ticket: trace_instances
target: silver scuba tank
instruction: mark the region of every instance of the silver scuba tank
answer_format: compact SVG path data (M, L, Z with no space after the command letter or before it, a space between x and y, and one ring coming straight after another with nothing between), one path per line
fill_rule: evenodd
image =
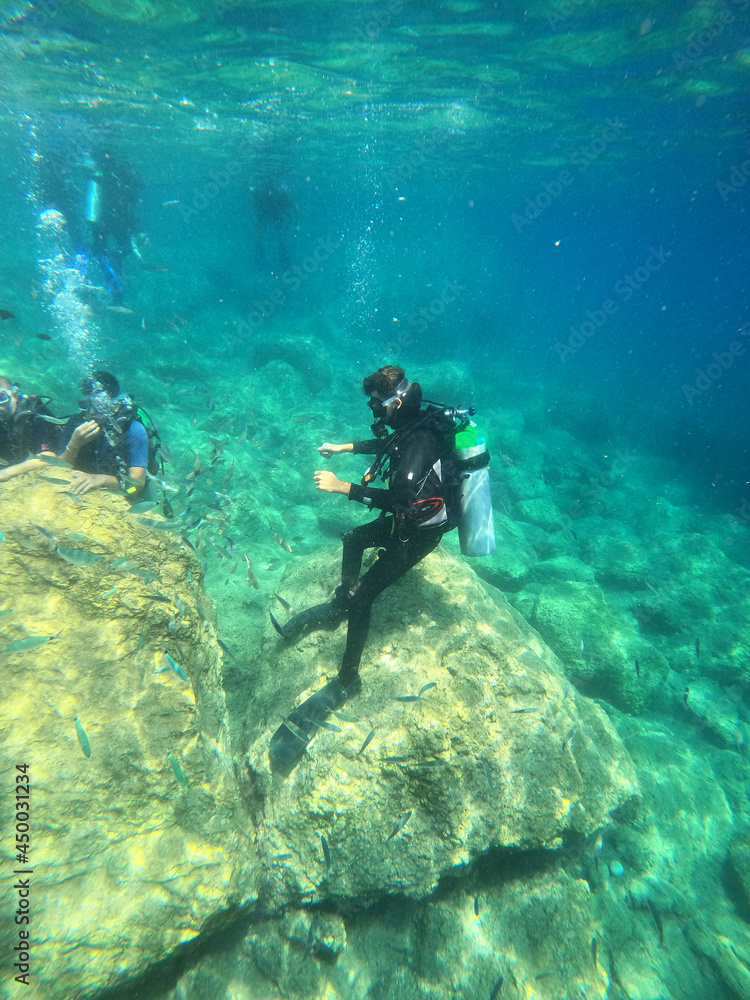
M461 554L470 557L484 556L494 553L496 546L488 467L490 457L484 434L472 420L455 435L454 462L462 478L461 518L458 525L458 531Z
M99 221L101 210L101 188L100 181L102 174L98 173L88 180L85 198L85 217L87 222L96 223Z

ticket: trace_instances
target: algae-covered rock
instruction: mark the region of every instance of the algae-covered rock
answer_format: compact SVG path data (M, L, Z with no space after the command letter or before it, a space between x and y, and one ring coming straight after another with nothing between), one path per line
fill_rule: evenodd
M286 779L269 772L268 746L271 733L297 700L314 692L338 667L346 630L314 633L289 646L272 639L260 653L253 677L253 726L248 732L247 795L262 818L262 850L270 895L278 901L312 901L325 896L357 897L364 902L395 891L420 899L432 890L443 874L492 847L557 847L566 831L588 834L607 823L610 812L637 794L632 767L602 710L567 686L556 658L493 588L483 587L467 564L439 551L431 555L377 602L362 668L363 692L343 709L358 721L330 718L342 731L319 731L309 754ZM285 596L298 608L327 599L336 582L334 555L325 552L303 566L290 565L284 585ZM329 871L320 845L324 835L330 848L331 866ZM434 685L413 702L396 700L422 691L426 685ZM360 747L373 728L375 735L365 751ZM405 816L403 830L390 836ZM265 730L255 722L267 718Z
M530 523L547 531L558 531L563 525L563 520L559 509L553 501L546 496L533 499L520 500L516 505L519 519Z
M682 917L692 916L702 909L709 909L724 898L721 883L721 873L733 834L733 815L725 792L717 782L709 749L685 728L681 738L669 727L655 722L623 716L617 722L617 730L633 756L643 794L642 821L635 825L618 827L614 844L606 836L603 860L607 862L615 857L626 867L626 891L645 908L645 899L649 898L665 916L672 912Z
M528 872L525 878L498 885L491 877L477 892L458 888L418 907L404 901L384 903L377 916L363 911L350 913L344 918L331 912L291 911L281 920L266 920L250 928L241 946L227 957L211 957L181 978L176 996L183 1000L239 996L263 998L280 995L302 1000L366 1000L374 997L401 1000L442 1000L447 996L459 996L469 1000L488 1000L501 978L509 985L498 996L508 995L514 983L520 995L545 1000L584 995L605 1000L608 984L604 956L595 964L591 942L602 935L587 883L558 869L551 873Z
M534 569L534 578L541 581L566 581L593 582L594 573L591 567L572 556L559 556L539 562Z
M567 991L574 986L578 995L602 998L607 997L608 983L604 967L594 962L591 943L598 934L591 906L591 895L586 881L574 879L561 870L549 875L531 875L522 881L493 888L492 892L465 898L462 906L456 907L456 900L442 901L422 910L417 921L413 966L419 978L436 991L434 996L450 994L479 998L490 997L501 976L509 985L514 984L518 995L550 1000L575 994Z
M586 694L605 699L620 708L636 712L660 688L667 676L668 669L665 657L643 640L634 627L634 623L610 608L603 590L594 582L557 580L540 586L529 612L530 620L563 661L566 672Z
M213 627L204 617L197 559L170 532L141 524L122 496L101 491L79 499L35 476L3 485L0 495L2 606L0 656L6 695L0 704L0 770L11 782L23 774L31 788L29 856L14 855L10 827L5 827L2 848L5 868L31 868L33 983L46 1000L68 1000L137 973L256 897L254 849L237 802L221 676L221 656ZM17 938L9 906L2 915L4 944Z

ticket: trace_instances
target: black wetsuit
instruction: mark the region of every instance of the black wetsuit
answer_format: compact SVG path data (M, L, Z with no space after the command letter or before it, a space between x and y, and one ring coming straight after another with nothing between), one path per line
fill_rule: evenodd
M421 413L398 429L389 439L390 462L386 473L387 489L365 486L352 485L348 498L381 510L381 518L350 531L343 537L342 586L336 597L348 613L349 622L346 648L339 675L344 685L357 674L370 623L372 603L378 595L436 548L445 532L455 524L450 508L431 501L444 501L451 485L445 463L447 431L439 416ZM375 439L354 443L354 454L378 454L383 451L384 442ZM365 549L379 546L378 559L359 580L359 574Z
M339 674L290 713L270 740L269 759L272 770L286 775L300 761L310 740L328 715L360 690L359 666L370 623L372 603L379 594L437 547L443 534L457 523L461 487L450 457L455 424L439 410L420 412L418 403L408 416L400 409L393 434L384 441L377 439L355 443L353 450L358 454L376 454L370 475L382 474L389 488L351 485L349 498L382 511L379 519L348 532L343 539L342 583L331 602L306 609L281 626L271 617L274 626L282 638L291 639L311 628L335 628L348 617L347 643ZM378 560L359 578L364 550L379 547Z
M25 461L31 455L37 454L43 451L56 453L59 445L60 433L59 426L43 419L42 415L51 416L49 410L39 401L38 397L26 397L12 418L4 414L0 420L0 458L12 465Z

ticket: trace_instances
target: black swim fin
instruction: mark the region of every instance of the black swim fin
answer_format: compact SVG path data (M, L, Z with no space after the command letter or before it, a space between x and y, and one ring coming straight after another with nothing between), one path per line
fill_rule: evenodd
M328 715L346 701L349 693L337 676L331 680L320 690L307 699L284 720L271 739L269 749L269 760L272 771L287 776L303 757L309 743L319 728L319 723L325 721Z
M284 635L282 628L272 613L269 611L271 622L274 628L279 635L283 637Z
M328 629L335 629L346 617L348 613L344 607L334 601L317 605L298 613L288 620L284 625L280 625L273 614L269 611L272 624L278 634L285 639L294 639L306 632L317 628Z

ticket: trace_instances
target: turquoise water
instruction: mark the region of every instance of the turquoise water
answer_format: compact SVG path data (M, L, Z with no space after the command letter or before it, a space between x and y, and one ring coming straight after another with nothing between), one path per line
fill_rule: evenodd
M278 613L277 592L311 604L326 597L320 578L338 559L341 534L363 520L362 511L313 489L319 443L365 438L370 422L361 380L384 363L401 364L431 399L474 407L489 440L498 554L468 563L547 643L576 693L599 702L633 760L643 806L607 817L601 861L589 829L565 846L565 875L592 895L593 931L584 933L589 971L550 979L549 954L534 951L557 896L551 891L521 943L502 936L519 914L506 897L543 879L542 841L513 845L523 857L498 861L499 840L436 870L440 886L404 902L389 882L381 897L323 890L313 899L264 901L284 930L285 958L258 910L226 921L228 941L201 925L198 946L158 966L174 949L122 969L123 976L146 973L123 995L186 998L476 996L686 998L750 998L750 880L745 837L750 637L746 407L749 335L747 226L750 171L747 95L750 47L746 1L680 4L424 2L294 2L0 2L2 60L0 154L5 182L0 279L0 372L51 398L55 414L74 413L83 375L106 367L152 416L171 455L163 471L174 515L222 513L196 543L197 573L216 609L217 634L231 652L223 674L238 767L249 744L266 741L299 696L293 679L282 684L278 707L269 698L269 609ZM71 267L89 232L85 217L89 156L103 148L140 177L135 244L116 265L122 296L113 298L101 267ZM340 921L356 961L348 967L333 923L325 956L306 941L312 912ZM397 653L413 622L388 617L388 593L378 601ZM471 901L487 890L496 924L474 928ZM363 662L363 683L389 639L381 623ZM324 466L357 482L365 465L348 455ZM573 892L555 918L556 937L584 904ZM637 938L625 915L641 920L643 959L626 945ZM264 217L258 194L271 186L281 202ZM322 652L315 678L337 669L336 655ZM50 193L61 178L70 201L63 209ZM247 554L259 587L248 585Z

